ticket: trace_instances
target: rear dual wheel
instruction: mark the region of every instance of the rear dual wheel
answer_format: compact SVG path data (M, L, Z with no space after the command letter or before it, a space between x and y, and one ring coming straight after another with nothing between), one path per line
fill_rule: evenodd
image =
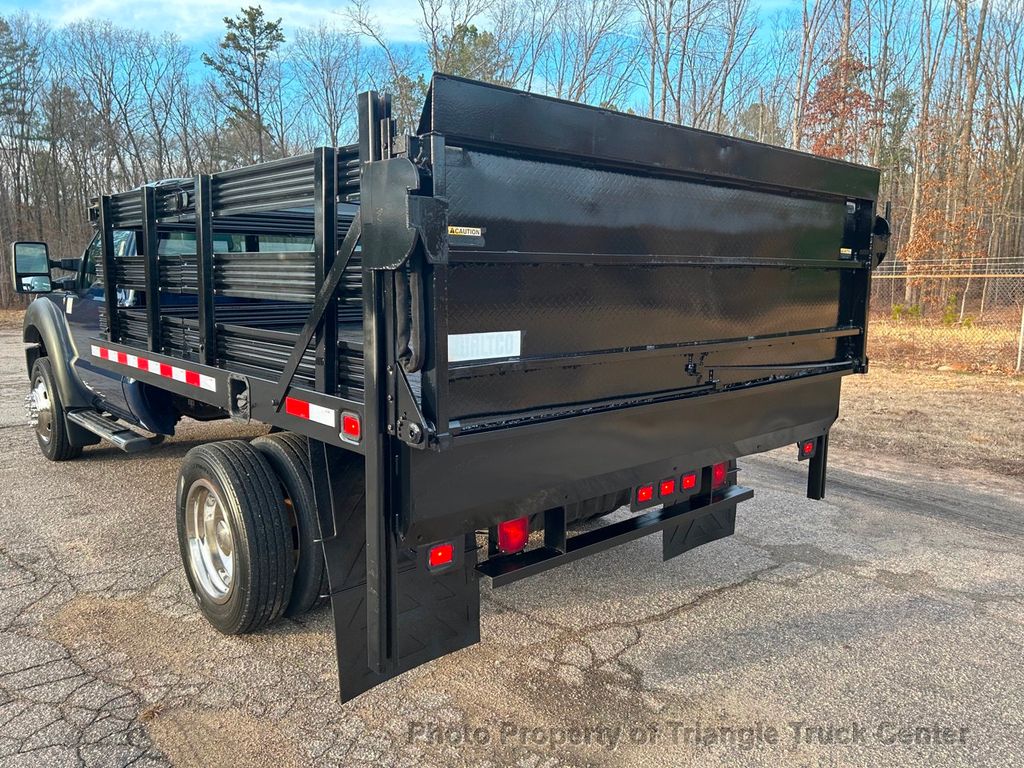
M178 534L182 558L190 587L202 612L214 627L229 635L255 631L283 615L298 616L315 606L327 589L322 550L317 540L316 510L309 469L306 439L292 433L276 433L249 442L227 441L195 447L185 456L178 487Z
M290 523L294 566L294 577L291 597L284 614L294 618L308 611L320 602L321 596L327 593L328 587L322 547L318 540L318 523L310 469L307 438L288 432L278 432L256 438L251 443L266 459L273 468L280 483Z
M179 544L188 582L201 611L214 627L226 634L240 634L255 631L278 618L286 608L291 594L294 570L291 542L291 529L280 484L270 465L260 452L246 442L234 440L207 444L191 449L184 460L177 488L177 523Z

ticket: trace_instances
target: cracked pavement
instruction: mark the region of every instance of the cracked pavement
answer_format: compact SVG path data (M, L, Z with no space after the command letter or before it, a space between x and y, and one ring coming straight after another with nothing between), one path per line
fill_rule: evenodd
M1024 509L1022 481L979 470L942 470L896 457L832 450L827 500L814 504L803 497L804 471L787 451L741 460L741 481L755 488L755 500L739 506L736 535L662 564L660 539L653 536L495 591L483 584L482 643L392 680L344 707L337 700L330 615L326 607L249 637L221 637L200 618L182 576L175 537L173 494L180 458L196 442L238 436L236 425L185 423L177 437L143 457L131 458L111 447L90 448L79 461L53 466L41 457L22 414L26 383L18 331L0 331L0 724L0 767L229 765L448 766L880 765L1024 765ZM687 739L684 726L719 735L711 744ZM794 741L794 723L811 741Z

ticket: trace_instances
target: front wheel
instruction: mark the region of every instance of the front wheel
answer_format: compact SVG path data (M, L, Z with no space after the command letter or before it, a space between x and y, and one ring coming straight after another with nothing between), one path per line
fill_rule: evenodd
M177 525L180 551L189 585L203 614L214 627L226 634L240 634L255 631L278 618L288 604L292 590L293 570L291 529L280 485L272 469L260 452L245 442L234 440L207 444L192 449L185 456L177 488Z
M44 356L35 361L30 374L31 388L27 401L30 422L34 427L38 444L45 457L52 461L64 461L76 458L82 454L82 448L71 443L63 405L58 392L50 360Z

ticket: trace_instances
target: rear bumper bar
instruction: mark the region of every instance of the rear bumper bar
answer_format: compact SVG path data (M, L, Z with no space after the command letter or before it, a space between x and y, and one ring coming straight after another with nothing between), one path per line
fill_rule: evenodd
M659 509L567 538L564 551L547 546L527 551L521 554L492 557L476 566L479 574L490 578L493 587L501 587L559 566L651 534L682 526L688 526L703 518L735 508L737 503L753 498L753 489L734 485L720 495L716 495L711 502L694 508L689 502Z

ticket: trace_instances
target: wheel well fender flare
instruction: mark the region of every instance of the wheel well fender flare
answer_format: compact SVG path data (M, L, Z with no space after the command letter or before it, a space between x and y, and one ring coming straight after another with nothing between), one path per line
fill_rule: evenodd
M76 353L64 318L56 304L46 298L39 298L30 303L25 314L23 326L23 341L29 346L25 349L27 374L31 375L32 366L40 356L49 357L53 374L62 403L67 407L92 407L94 398L79 377L72 364Z

